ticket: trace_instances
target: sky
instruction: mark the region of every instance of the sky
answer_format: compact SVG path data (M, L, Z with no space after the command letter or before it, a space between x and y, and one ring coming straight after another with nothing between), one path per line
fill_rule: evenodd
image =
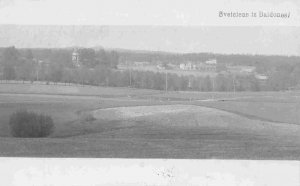
M90 47L91 45L108 47L147 50L160 50L172 52L203 52L226 53L272 54L279 55L300 55L300 0L211 0L207 1L191 0L0 0L0 26L8 24L23 25L80 25L109 25L138 26L143 25L158 26L151 32L138 28L129 28L113 27L106 29L106 33L94 38L90 37L88 41L77 41L69 35L70 29L60 28L66 31L66 35L49 33L58 29L41 29L40 32L44 32L43 37L35 40L40 34L30 35L30 33L38 33L39 29L35 26L36 30L20 28L13 28L19 31L0 27L0 46L15 45L22 47L63 47L79 43ZM219 16L220 11L229 13L233 12L248 13L261 11L266 12L290 13L290 18L261 18L257 17L237 18ZM184 27L184 29L166 29L159 26L175 26ZM51 41L58 35L61 39L54 43ZM52 34L51 40L47 41L48 45L43 44L43 40L49 39ZM45 37L48 32L49 38ZM74 29L82 31L82 29ZM28 38L32 38L31 42Z
M199 25L254 25L295 25L300 26L300 4L298 0L287 0L283 1L275 0L211 0L207 1L191 0L0 0L0 24L39 24L82 25L82 24L91 25L182 25L192 26ZM238 11L243 12L259 11L261 10L265 11L286 12L291 12L291 18L287 19L276 19L230 18L219 18L219 11L234 12Z

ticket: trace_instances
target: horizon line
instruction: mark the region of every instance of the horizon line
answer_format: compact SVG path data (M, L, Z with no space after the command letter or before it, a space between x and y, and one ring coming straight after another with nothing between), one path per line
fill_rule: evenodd
M63 49L72 49L77 48L90 49L99 50L99 48L101 48L105 50L109 50L114 51L112 50L119 51L117 50L122 51L134 52L139 53L137 52L144 53L162 53L172 55L181 55L200 54L209 54L218 56L219 55L223 55L228 56L232 55L243 56L255 56L274 57L297 57L295 58L300 57L300 55L292 55L272 54L263 54L255 53L257 54L245 53L226 53L206 52L175 52L160 50L139 50L135 49L119 48L113 48L100 46L87 47L77 46L57 47L17 47L13 45L9 45L11 46L0 46L0 49L14 47L17 49L25 50L28 49L35 49L39 50L48 49L58 49L56 50Z

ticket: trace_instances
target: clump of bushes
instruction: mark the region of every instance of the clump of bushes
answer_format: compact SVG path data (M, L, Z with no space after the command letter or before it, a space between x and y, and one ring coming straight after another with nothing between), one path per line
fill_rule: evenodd
M48 137L53 131L54 129L54 124L52 118L49 116L32 112L28 112L27 110L21 110L14 113L10 116L9 124L11 135L15 137L32 138Z
M83 121L88 122L92 122L96 120L96 119L92 114L88 113L89 114L85 114L81 117L83 117Z

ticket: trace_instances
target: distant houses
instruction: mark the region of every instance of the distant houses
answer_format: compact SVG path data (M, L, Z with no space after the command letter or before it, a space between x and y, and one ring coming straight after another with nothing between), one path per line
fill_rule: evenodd
M255 66L251 66L237 65L229 65L231 66L226 66L227 71L234 74L242 74L247 75L254 74L256 70L256 67Z
M255 77L260 80L267 80L268 78L268 76L260 74L256 74Z
M217 65L217 60L216 59L212 59L207 61L206 60L205 64L210 65Z
M155 67L159 70L165 70L166 68L166 67L162 65L158 65Z
M185 63L181 63L179 66L179 69L184 70L195 70L205 72L216 72L217 70L217 60L215 59L211 59L213 60L209 60L205 62L195 63L189 62Z
M197 70L204 72L216 72L217 70L217 64L202 63L198 64L200 65L197 65Z
M196 70L196 65L195 65L190 62L186 63L181 63L179 66L180 69L183 70Z
M242 74L247 75L254 74L257 67L253 66L236 65L232 65L218 64L216 59L212 59L204 62L192 63L193 62L182 63L179 65L179 69L184 70L195 70L203 72L214 72L223 71L234 74Z
M137 66L143 67L141 66L146 66L150 65L150 63L145 61L141 61L139 62L134 62L134 65Z
M205 74L212 73L216 74L219 73L225 75L230 75L247 76L252 75L257 79L260 81L265 81L269 78L268 77L267 75L257 73L256 68L255 66L245 65L238 65L222 63L218 63L217 59L211 59L201 62L186 61L179 64L167 63L159 62L159 61L152 64L149 62L143 61L131 62L130 66L140 70L148 70L152 68L158 70L169 70L171 73L174 69L174 73L178 73L180 71L185 71L187 74L190 70L191 73L199 73L203 72ZM128 62L127 62L122 65L122 66L126 67L127 66L128 68Z
M265 81L268 80L268 76L263 74L257 74L256 72L255 77L255 78L261 81Z

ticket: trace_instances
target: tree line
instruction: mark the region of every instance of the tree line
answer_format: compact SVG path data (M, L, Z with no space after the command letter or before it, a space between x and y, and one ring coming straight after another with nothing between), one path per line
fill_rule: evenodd
M158 52L137 51L125 50L121 50L118 52L122 61L146 61L154 63L158 61L164 63L168 63L179 64L188 61L195 63L200 62L206 61L212 59L216 59L219 64L244 65L255 66L259 73L265 73L273 70L283 65L292 65L300 62L300 56L289 56L267 55L261 55L239 54L226 54L204 53L186 53L182 54L178 53Z
M269 79L264 81L260 81L253 75L243 75L223 74L219 73L216 77L204 76L206 77L184 76L163 72L151 72L127 70L118 70L117 66L123 56L118 51L107 51L103 49L97 50L86 48L78 49L78 51L82 65L80 68L74 68L72 61L72 55L73 49L17 49L14 47L9 47L1 50L1 80L8 80L38 81L55 82L63 82L67 84L73 83L80 84L86 84L98 86L130 87L161 90L178 91L192 90L193 91L266 91L270 90L273 91L286 90L292 87L297 87L300 83L300 67L299 63L290 63L279 65L273 69L269 75Z

